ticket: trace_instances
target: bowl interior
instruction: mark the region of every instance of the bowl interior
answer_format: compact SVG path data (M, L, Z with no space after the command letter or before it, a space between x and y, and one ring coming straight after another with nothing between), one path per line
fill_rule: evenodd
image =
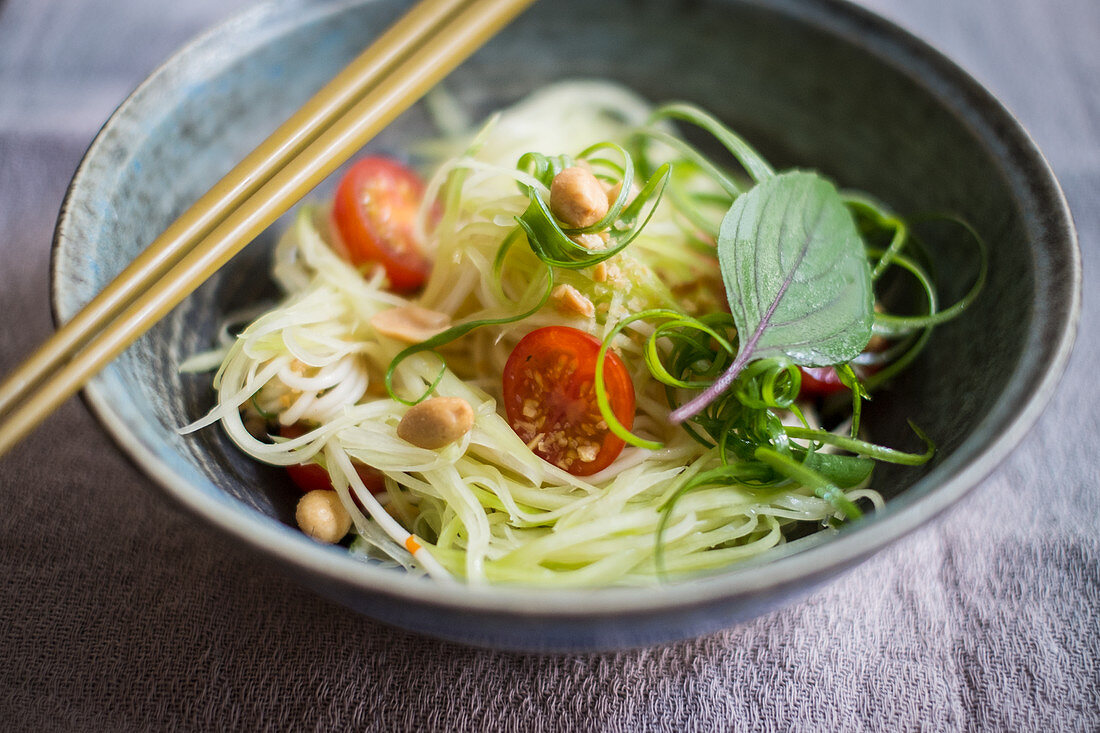
M818 168L843 186L870 192L902 213L951 212L969 221L991 246L988 286L968 314L938 329L919 361L870 406L867 425L875 440L904 449L921 448L905 421L913 420L935 440L939 452L924 468L877 468L873 486L890 498L886 511L848 531L854 536L926 502L922 516L897 524L891 532L904 531L950 502L926 503L1007 430L1064 350L1074 292L1040 292L1035 285L1072 270L1072 255L1050 243L1066 224L1036 216L1034 169L1050 180L1038 156L1020 161L1007 147L1028 145L1006 116L976 85L908 38L857 10L817 1L630 3L559 0L537 4L447 79L445 86L474 119L562 77L603 77L621 81L654 101L685 99L710 109L764 152L777 166ZM356 3L295 0L262 6L205 37L167 65L134 95L106 127L77 175L59 229L55 263L55 305L58 319L67 320L194 200L396 17L404 4L379 0ZM266 272L278 225L243 252L100 375L91 387L92 402L118 439L159 478L211 513L224 512L241 533L263 531L264 537L350 573L338 551L317 548L289 528L297 494L282 473L244 458L216 428L181 438L175 429L203 414L214 401L209 375L180 375L181 360L210 346L226 314L274 295ZM971 285L978 265L974 248L954 231L938 227L924 233L945 302L953 302ZM401 154L410 141L433 133L425 107L417 105L370 144L369 150ZM724 592L736 591L737 570L730 570Z

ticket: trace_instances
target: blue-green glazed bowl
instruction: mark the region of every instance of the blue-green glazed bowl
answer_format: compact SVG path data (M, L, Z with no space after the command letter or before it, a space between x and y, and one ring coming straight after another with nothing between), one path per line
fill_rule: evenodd
M927 45L864 10L836 0L694 0L690 2L543 0L457 70L445 84L475 119L551 81L578 76L618 79L655 101L683 99L704 105L744 134L778 165L818 168L843 185L869 191L901 212L953 211L973 224L991 246L988 286L968 314L938 329L921 358L871 409L866 424L879 442L916 448L905 420L912 419L934 437L940 450L926 467L877 469L873 486L889 498L886 508L809 551L664 586L640 589L546 590L510 587L443 587L351 559L339 548L312 543L293 526L294 491L280 471L250 461L215 428L182 438L175 429L204 413L213 402L209 375L181 375L176 369L184 358L208 347L224 314L272 293L266 274L274 226L86 387L86 401L123 450L174 500L300 582L371 617L408 629L473 644L527 650L596 650L650 644L697 635L731 625L799 597L950 507L997 465L1033 425L1061 375L1071 347L1079 307L1080 259L1067 205L1045 160L1011 115L970 77ZM178 215L401 13L408 4L386 0L281 0L260 6L198 39L166 63L119 108L93 143L72 182L56 231L52 294L57 321L66 321ZM972 251L932 239L929 243L947 302L966 292L976 267ZM401 151L408 141L431 133L427 114L417 106L370 144L373 151Z

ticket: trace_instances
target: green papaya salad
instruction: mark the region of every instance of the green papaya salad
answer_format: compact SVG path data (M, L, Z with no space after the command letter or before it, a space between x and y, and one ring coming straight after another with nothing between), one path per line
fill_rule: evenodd
M216 368L214 409L183 432L219 423L238 448L258 461L284 468L298 491L296 522L315 541L344 545L354 557L443 580L547 586L646 585L806 548L885 503L868 485L876 462L919 465L933 457L934 443L915 423L906 449L875 444L861 424L861 405L919 354L935 326L960 314L975 299L985 279L984 245L964 223L956 229L984 255L972 289L944 308L912 224L867 194L845 191L814 170L776 170L749 143L702 108L680 102L655 106L608 81L578 81L554 84L496 114L470 134L459 121L441 116L446 133L415 148L417 159L434 161L425 179L402 160L372 154L351 164L330 201L303 205L274 250L272 274L285 296L212 351L183 365L193 371ZM886 278L918 307L896 314L875 293Z

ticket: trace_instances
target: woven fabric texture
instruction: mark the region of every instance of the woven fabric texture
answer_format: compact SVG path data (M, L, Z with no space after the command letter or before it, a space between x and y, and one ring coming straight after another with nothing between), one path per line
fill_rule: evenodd
M71 401L0 467L0 728L20 730L264 729L479 730L1100 730L1100 467L1098 411L1089 407L1100 349L1100 4L1091 0L866 0L866 4L940 47L1008 104L1047 154L1069 197L1081 237L1085 266L1084 316L1076 350L1062 387L1035 430L1006 463L953 511L795 605L710 637L658 648L603 655L535 656L476 650L407 634L372 622L298 588L176 509L118 452L79 402ZM102 121L138 82L187 38L249 4L240 0L0 0L0 373L10 369L49 333L48 266L52 228L67 181Z

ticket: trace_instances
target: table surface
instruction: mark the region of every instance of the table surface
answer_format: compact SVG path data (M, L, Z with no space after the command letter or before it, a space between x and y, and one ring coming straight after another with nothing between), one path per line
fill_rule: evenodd
M1037 427L1001 467L954 510L797 604L704 639L616 654L547 657L475 650L390 629L323 600L251 561L218 535L175 509L117 450L78 401L69 402L13 454L0 460L0 718L23 730L212 728L589 729L887 729L1094 730L1100 728L1100 460L1097 410L1088 409L1100 348L1096 329L1100 198L1100 4L1094 0L865 0L865 4L939 47L1007 104L1043 149L1065 189L1079 229L1085 269L1084 311L1077 346L1062 385ZM102 121L146 74L188 38L250 4L241 0L0 0L0 374L7 371L49 334L48 267L52 227L69 178Z

